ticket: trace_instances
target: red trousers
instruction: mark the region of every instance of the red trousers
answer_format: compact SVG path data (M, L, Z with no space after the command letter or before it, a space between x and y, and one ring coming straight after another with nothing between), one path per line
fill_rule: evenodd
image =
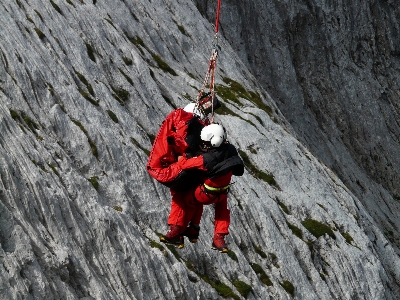
M216 193L217 192L210 193L203 184L192 190L184 192L171 191L172 198L170 214L168 220L168 225L178 225L186 228L191 221L194 224L200 224L203 211L203 205L207 205L214 204L215 208L214 229L214 233L229 234L230 216L230 210L228 209L227 196L226 190ZM219 187L228 186L232 175L232 173L213 179L206 179L205 184L210 187Z

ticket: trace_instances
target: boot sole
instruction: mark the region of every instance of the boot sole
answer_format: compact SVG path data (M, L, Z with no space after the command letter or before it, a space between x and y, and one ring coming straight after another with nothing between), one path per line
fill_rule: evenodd
M165 244L171 245L179 249L185 248L184 247L184 243L177 243L169 241L163 237L160 237L160 241L164 243Z
M226 248L218 248L214 246L212 246L210 247L214 250L217 250L221 253L227 253L230 251Z
M195 235L187 235L183 234L183 236L188 238L188 240L192 243L197 243L198 241L198 234L197 236Z

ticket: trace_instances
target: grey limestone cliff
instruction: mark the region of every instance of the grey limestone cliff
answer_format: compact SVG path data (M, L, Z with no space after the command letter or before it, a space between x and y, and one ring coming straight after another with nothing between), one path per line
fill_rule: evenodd
M400 5L398 1L256 1L250 3L226 0L220 21L220 28L241 59L271 96L292 126L300 140L319 158L326 163L357 196L380 224L384 232L392 232L392 240L399 240L398 208L399 190L400 141L399 78L400 63L399 56ZM214 13L209 1L197 1L201 11L212 19Z
M227 129L230 142L236 146L246 163L245 176L235 178L229 196L231 215L230 235L226 239L231 250L226 256L210 249L213 227L213 208L205 207L199 242L178 250L159 243L158 234L166 231L170 200L169 190L151 178L145 170L153 139L166 114L194 100L205 74L212 44L215 3L210 1L116 0L11 0L0 2L0 299L372 299L397 299L400 294L400 262L398 244L399 212L398 170L399 165L398 90L398 5L391 1L323 1L222 1L220 43L216 87L225 108L215 116Z

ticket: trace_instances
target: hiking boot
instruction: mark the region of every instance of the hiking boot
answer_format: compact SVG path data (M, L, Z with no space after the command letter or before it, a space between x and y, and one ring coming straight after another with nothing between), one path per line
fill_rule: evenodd
M191 243L196 243L198 240L200 228L199 225L193 225L191 222L190 225L183 231L182 235L187 237Z
M170 225L170 228L168 232L164 235L160 237L160 241L166 244L170 244L175 246L180 249L184 247L184 239L182 235L181 234L183 228L181 227L183 226L174 225Z
M225 234L217 233L214 235L213 242L211 248L215 250L217 250L221 253L226 253L229 251L226 245L224 238Z

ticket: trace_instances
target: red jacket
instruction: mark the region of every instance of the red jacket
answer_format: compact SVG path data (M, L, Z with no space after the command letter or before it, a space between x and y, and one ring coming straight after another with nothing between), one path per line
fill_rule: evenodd
M202 156L199 156L187 159L184 152L188 149L188 145L186 139L188 136L188 124L195 116L191 113L180 108L170 113L163 122L156 137L148 160L147 169L150 175L155 179L164 184L174 181L184 170L192 169L205 170ZM178 160L178 156L182 156L182 158Z

